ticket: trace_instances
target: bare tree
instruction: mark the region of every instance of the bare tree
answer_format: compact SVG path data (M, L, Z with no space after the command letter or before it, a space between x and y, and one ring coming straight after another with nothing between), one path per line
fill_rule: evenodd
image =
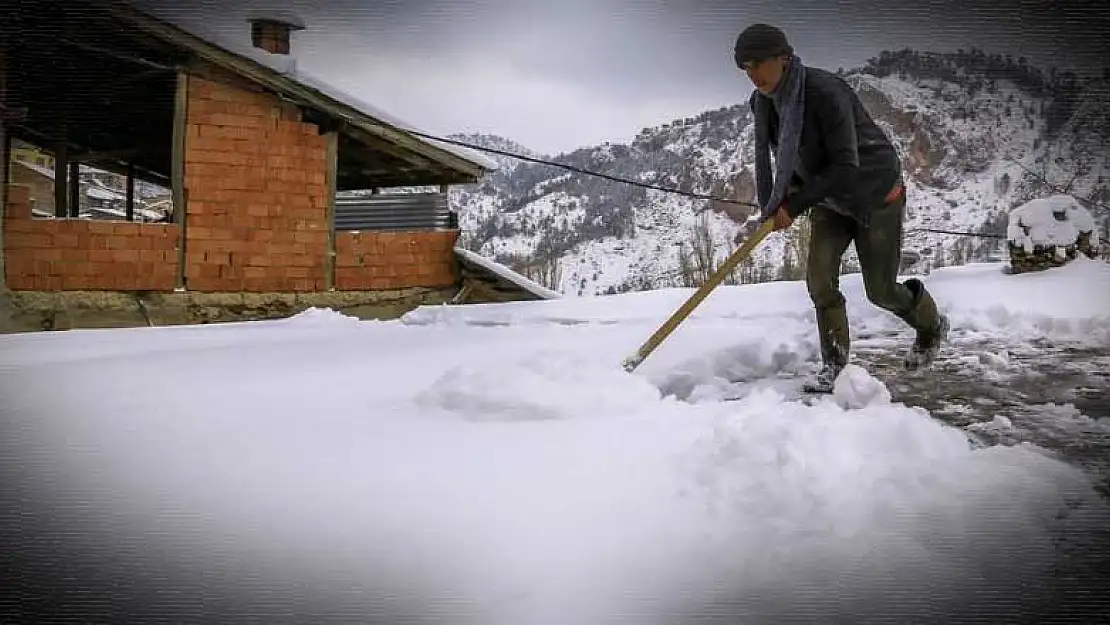
M783 264L779 279L786 280L799 280L804 278L807 269L810 238L812 229L811 222L807 216L803 215L796 219L792 227L784 232L785 240Z
M515 272L551 290L559 291L562 280L561 266L558 257L550 256L540 256L526 260L518 260L512 263L510 268Z
M710 211L704 211L699 214L695 227L691 231L691 239L688 244L682 244L679 253L679 266L681 282L685 287L698 287L705 283L721 263L718 262L717 248L710 222Z

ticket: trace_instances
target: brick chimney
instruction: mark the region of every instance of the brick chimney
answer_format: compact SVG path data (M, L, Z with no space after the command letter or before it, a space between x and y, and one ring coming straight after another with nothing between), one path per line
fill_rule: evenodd
M304 30L305 26L302 20L296 16L285 13L266 12L252 14L247 20L251 25L251 33L252 45L256 48L267 51L272 54L287 55L291 54L291 32L297 30Z

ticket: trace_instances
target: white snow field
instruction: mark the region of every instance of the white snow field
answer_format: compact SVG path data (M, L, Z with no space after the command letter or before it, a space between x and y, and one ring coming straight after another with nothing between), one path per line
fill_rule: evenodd
M789 400L774 387L752 387L739 400L721 401L738 382L810 369L816 353L813 317L802 282L720 288L632 375L619 366L692 292L675 290L509 304L424 307L394 321L363 321L316 309L285 320L187 327L72 331L0 336L4 491L19 504L0 517L24 576L47 575L74 594L23 598L24 605L88 615L115 610L112 623L179 615L183 622L442 623L486 625L938 621L976 615L1001 623L1068 610L1066 590L1079 584L1053 574L1073 554L1095 554L1097 532L1110 528L1110 509L1088 473L1030 444L975 446L966 432L899 403L862 368L852 368L836 394L810 406ZM998 264L939 269L924 279L953 318L953 334L1011 346L1036 340L1110 349L1110 264L1083 259L1040 274L1005 275ZM855 335L895 335L899 349L909 341L898 320L866 303L858 275L843 277Z

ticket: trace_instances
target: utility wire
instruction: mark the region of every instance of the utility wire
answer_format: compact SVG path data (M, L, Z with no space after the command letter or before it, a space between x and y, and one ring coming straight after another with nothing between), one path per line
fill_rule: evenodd
M693 198L746 206L758 208L759 204L722 198L716 196L687 191L645 183L589 170L566 164L521 155L492 148L479 146L460 141L440 137L406 128L404 132L432 140L456 145L462 147L488 152L516 159L563 169L590 176L597 177L620 183Z
M998 239L1006 239L1006 236L997 234L968 232L939 229L925 228L914 228L907 230L907 234L918 232L923 232L954 235L972 237Z

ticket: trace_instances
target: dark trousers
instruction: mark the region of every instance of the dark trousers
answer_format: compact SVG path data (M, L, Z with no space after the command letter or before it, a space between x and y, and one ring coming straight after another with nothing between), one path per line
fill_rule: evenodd
M935 303L920 281L912 279L900 284L897 279L900 267L906 199L903 195L871 213L869 224L865 227L854 219L819 204L810 210L811 230L808 254L806 280L809 293L815 307L823 362L842 366L847 363L850 346L849 329L844 297L839 288L839 277L842 258L849 245L854 242L859 259L866 295L873 304L899 317L920 333L929 332L938 326L938 316Z

